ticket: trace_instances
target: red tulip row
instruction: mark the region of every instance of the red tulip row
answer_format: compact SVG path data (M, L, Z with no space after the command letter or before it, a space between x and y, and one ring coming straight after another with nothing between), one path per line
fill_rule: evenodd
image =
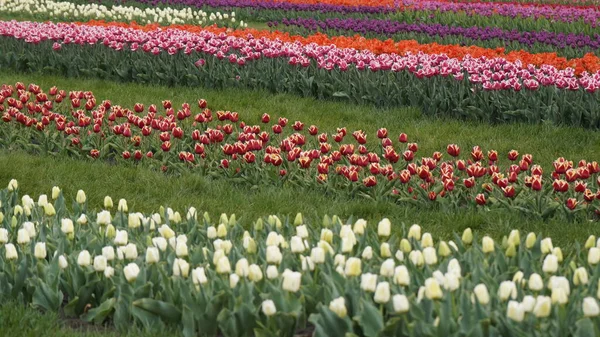
M418 159L419 145L411 142L405 133L393 136L383 127L376 132L376 140L367 141L368 134L360 129L352 132L343 127L330 134L321 132L317 126L280 117L274 121L267 113L261 117L261 123L256 125L244 123L237 112L211 110L202 98L195 106L185 103L177 108L167 99L159 106L138 103L131 109L112 104L108 99L99 103L91 92L58 90L55 86L45 93L38 85L17 83L0 87L0 130L3 146L20 144L32 151L64 152L72 155L123 161L145 162L164 171L196 170L211 175L217 173L247 181L253 184L283 182L291 180L371 197L385 196L412 203L448 202L456 205L505 206L541 216L550 216L562 209L567 214L580 211L591 216L599 207L600 167L596 161L575 163L559 157L551 170L545 170L533 161L533 156L513 150L506 154L507 164L495 150L484 151L478 146L473 147L468 155L461 158L462 149L456 144L447 145L448 160L440 151Z

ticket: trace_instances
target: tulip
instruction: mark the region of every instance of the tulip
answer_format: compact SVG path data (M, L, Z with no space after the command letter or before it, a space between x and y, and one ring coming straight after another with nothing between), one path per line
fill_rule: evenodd
M164 224L158 229L159 234L164 238L168 240L176 235L175 234L175 233L168 225Z
M159 249L155 247L148 247L146 251L146 254L145 259L147 264L151 264L159 262L160 258L159 251Z
M61 191L59 187L58 186L54 186L52 189L52 193L51 195L53 200L59 199L58 198L59 196Z
M235 274L236 274L241 277L247 277L249 273L249 264L247 259L243 258L239 260L238 260L235 266Z
M361 260L355 257L349 257L345 265L344 275L349 276L356 276L361 275L362 272L361 267Z
M458 277L460 278L461 276L461 267L458 261L459 260L453 259L449 261L447 269L448 271L448 273L452 273Z
M192 271L192 280L194 285L201 285L205 284L209 281L208 280L206 276L204 268L200 267L197 268L193 270Z
M29 234L26 229L19 229L17 233L17 243L20 244L27 244L31 241L30 240Z
M154 237L156 238L152 238L152 242L153 246L164 252L166 249L168 244L166 239L162 237Z
M229 279L229 285L232 289L236 287L240 280L240 278L237 274L233 273L235 274L230 274Z
M423 249L423 256L425 264L430 265L436 264L438 262L436 252L434 248L432 247L427 247Z
M9 243L5 245L5 256L7 260L15 260L18 258L18 254L16 248L12 243Z
M564 304L568 303L568 296L564 290L563 288L555 288L557 289L552 289L551 298L553 304L555 303Z
M107 266L104 270L104 276L108 279L112 278L112 275L113 277L115 272L113 267Z
M536 303L536 299L532 296L530 295L528 295L524 297L521 303L522 309L523 307L524 312L532 312Z
M554 247L554 249L552 251L552 255L556 256L557 259L559 263L563 261L563 256L562 251L560 247Z
M277 233L272 231L272 232L269 233L266 240L266 245L269 246L278 246L280 242L280 238L278 234Z
M82 190L78 190L76 197L76 199L77 203L82 204L84 204L86 201L86 196L84 191Z
M598 265L596 264L600 263L600 248L596 247L593 247L589 249L588 254L588 263L591 265Z
M512 230L509 235L508 238L507 243L512 245L517 246L520 244L520 234L518 230Z
M391 233L391 223L389 219L387 218L385 218L381 220L378 225L378 235L381 237L389 237Z
M394 271L395 263L393 259L387 259L381 264L380 271L380 275L386 277L391 277L394 275Z
M514 244L510 243L509 243L507 248L505 252L505 255L510 258L515 257L517 253L516 247Z
M421 227L418 225L415 224L410 227L408 235L408 239L413 238L416 240L420 240L421 238ZM407 253L406 250L405 253Z
M375 291L374 300L376 303L383 304L389 302L391 296L389 284L388 282L382 282L378 283Z
M67 268L68 267L68 263L66 258L64 255L60 255L58 261L59 268L63 270Z
M262 281L263 276L261 268L257 265L255 264L253 264L249 266L248 271L248 279L253 282L259 282L261 279Z
M400 250L404 253L406 254L411 252L412 250L412 248L410 242L406 239L402 239L400 243Z
M406 286L410 285L410 276L407 267L404 265L400 265L394 269L393 282L398 285L402 286Z
M531 290L536 291L540 291L543 289L544 285L543 286L543 281L540 275L536 273L530 275L528 283L528 288Z
M111 215L109 211L102 211L97 214L97 218L96 222L101 226L105 225L109 225L111 222Z
M102 248L102 256L103 256L109 261L110 261L114 260L115 256L115 252L113 247L111 246L107 246Z
M111 209L113 206L113 201L111 197L109 196L105 196L104 201L104 208L109 209Z
M128 212L128 210L127 201L124 199L120 199L118 203L118 205L117 210L121 212Z
M44 211L47 217L48 216L52 216L56 215L56 212L54 206L51 204L49 203L44 206Z
M190 266L188 262L182 259L178 258L176 258L173 263L173 276L180 276L184 278L188 278ZM217 272L219 272L219 265L217 265ZM229 263L227 260L227 264ZM226 260L226 257L222 257L225 258Z
M217 237L223 238L227 236L227 228L225 224L222 223L217 226Z
M281 252L277 246L268 246L266 252L266 257L267 263L272 264L277 264L277 265L281 263L283 257Z
M323 228L321 231L321 233L320 240L325 241L331 244L333 240L333 231L329 230L331 229Z
M482 283L477 285L474 289L474 293L476 298L479 303L483 305L487 305L489 303L490 299L489 293L487 288L485 284Z
M592 297L585 297L582 303L582 309L585 317L595 317L600 316L600 307L598 304L597 300Z
M588 249L589 249L596 246L596 237L594 235L590 235L586 241L585 244L585 248Z
M373 292L376 290L377 282L377 274L366 273L361 275L361 282L360 286L363 291L369 292Z
M523 321L525 312L522 305L519 302L510 300L508 304L507 309L507 317L514 321L519 322Z
M451 251L449 246L448 245L445 241L440 241L439 245L438 246L438 255L442 257L446 257L452 254L452 251Z
M283 273L283 281L282 286L283 290L290 292L295 293L299 290L301 283L301 278L302 274L298 272L294 272L287 270L288 271Z
M244 248L248 254L252 254L256 253L257 249L257 247L256 243L253 238L247 237L245 239L244 237L242 244Z
M364 231L367 225L367 221L363 219L358 219L355 223L353 228L353 232L358 235L360 235L364 234Z
M330 310L335 313L338 317L343 318L347 316L347 309L345 303L345 298L343 297L338 297L330 302L329 307Z
M176 244L176 249L175 249L177 258L178 257L183 257L188 256L188 248L186 242L180 242L179 240Z
M527 235L526 240L526 248L531 249L534 245L537 239L535 233L531 232Z
M45 259L47 255L46 244L45 242L37 242L34 249L34 256L38 259Z
M269 280L271 280L277 278L279 275L277 267L273 265L269 265L266 270L266 275Z
M417 250L413 250L415 251L411 251L409 255L409 259L413 264L414 266L419 267L423 266L424 262L424 258L422 252Z
M563 289L567 297L570 293L570 284L567 278L566 277L558 276L552 276L549 281L548 286L548 288L552 290L559 289L559 288Z
M438 282L435 278L429 278L425 280L425 290L424 290L426 298L433 300L441 299L443 297L443 293L441 288Z
M47 195L43 194L44 195L40 195L38 199L38 206L43 207L48 203Z
M546 273L555 273L558 269L558 261L557 257L552 254L548 254L544 260L542 270Z
M88 221L87 216L85 214L81 214L79 218L75 221L80 225L86 225Z
M221 256L217 261L216 265L216 269L217 273L222 274L227 274L231 272L231 266L229 260L227 256Z
M410 308L410 305L408 299L405 295L399 294L392 296L393 307L395 313L400 314L408 312Z
M123 246L127 244L128 242L128 232L124 230L118 230L117 229L116 234L114 241L114 244L119 246Z
M296 235L302 238L303 239L305 239L309 237L309 234L306 225L300 225L296 227Z
M574 285L584 285L588 284L588 275L587 271L585 267L580 267L575 270L574 275L573 281Z
M128 282L132 282L136 280L140 272L140 269L137 264L133 263L129 263L128 265L123 268L124 275L126 279Z
M8 242L8 230L4 228L0 228L0 244L4 244Z
M473 239L473 234L471 229L469 228L468 228L464 230L464 231L461 238L463 242L463 243L468 245L472 243Z
M9 181L8 188L7 186L8 191L16 191L14 190L18 189L18 183L16 179L12 179Z
M499 297L501 301L505 301L509 299L509 298L514 299L516 299L517 295L517 290L516 285L514 282L510 281L502 281L500 285L498 291L498 297Z
M261 307L263 314L268 317L275 315L277 311L274 303L272 300L266 300L262 302Z
M553 248L551 238L543 238L545 239L541 240L541 248L542 254L548 254L552 252Z
M316 247L311 250L311 255L310 257L313 263L314 262L316 264L320 264L325 262L325 252L323 248L319 247Z
M137 258L138 256L136 244L130 243L123 247L119 247L118 250L120 250L123 254L125 258L129 260L133 260Z
M443 283L444 289L448 290L452 292L458 289L460 285L460 281L459 277L452 273L446 273L444 276L444 280L445 282Z
M94 270L98 272L104 272L107 266L107 260L104 256L100 255L94 257L93 266Z
M91 263L91 258L90 253L86 250L84 250L80 252L78 256L77 264L83 267L86 267L90 265Z
M482 249L483 253L490 253L494 252L495 246L494 247L494 242L492 238L488 236L484 236L482 240Z
M434 243L433 244L433 239L430 233L424 233L422 236L421 242L421 246L424 248L429 247L433 247Z

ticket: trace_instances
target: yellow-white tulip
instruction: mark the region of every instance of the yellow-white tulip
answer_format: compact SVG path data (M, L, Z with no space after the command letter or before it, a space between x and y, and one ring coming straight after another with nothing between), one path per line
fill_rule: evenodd
M94 257L93 266L94 270L97 272L104 272L107 266L107 260L104 256L100 255Z
M123 268L124 275L126 279L128 282L132 282L136 280L140 272L140 269L137 264L133 263L129 263L128 265Z
M394 295L392 299L394 311L399 314L408 312L410 308L410 305L408 299L405 295L401 294L396 294L398 295Z
M384 277L392 277L394 274L395 263L393 259L387 259L381 264L380 269L380 275Z
M345 298L343 297L338 297L330 302L329 307L330 310L335 313L338 317L343 318L347 316L347 309L345 303Z
M361 281L360 286L363 291L369 292L373 292L376 290L377 282L377 274L366 273L361 275Z
M344 275L349 276L356 276L361 275L362 271L361 266L361 260L355 257L349 257L345 265Z
M388 282L381 282L377 284L377 285L374 296L374 300L376 303L383 304L388 303L391 297L391 296L389 284Z
M383 237L389 237L391 234L391 223L389 219L387 218L383 218L378 224L378 236Z
M77 261L77 264L83 267L86 267L90 265L91 263L91 258L90 253L86 250L84 250L79 253Z

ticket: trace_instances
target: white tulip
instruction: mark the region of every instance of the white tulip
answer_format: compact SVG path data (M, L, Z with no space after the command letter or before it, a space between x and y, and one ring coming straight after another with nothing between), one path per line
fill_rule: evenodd
M70 234L74 232L74 225L72 220L67 218L63 218L65 219L61 219L61 231L66 234Z
M18 254L16 248L12 243L9 243L5 245L5 256L7 260L14 260L18 258Z
M140 269L137 264L133 263L129 263L128 265L123 268L124 275L127 281L131 282L136 280L140 272Z
M154 237L156 238L152 238L152 242L153 246L157 248L161 251L165 252L168 244L166 239L162 237Z
M38 259L45 259L47 255L46 244L45 242L37 242L34 249L34 256Z
M58 264L60 269L64 270L65 269L68 267L68 263L66 257L64 255L60 255L62 256L59 256Z
M20 244L27 244L31 241L30 240L29 234L27 230L22 228L23 229L19 229L17 233L17 243Z
M585 285L589 282L587 270L585 267L580 267L575 270L573 281L574 285Z
M522 307L525 312L532 312L534 308L536 301L536 299L532 296L530 295L526 295L523 299L521 303Z
M529 289L535 291L540 291L543 289L544 285L543 286L543 281L540 275L536 273L535 273L531 275L530 275L529 279L528 284Z
M107 266L105 270L104 271L104 276L108 279L113 277L115 272L114 268L110 267L112 266Z
M267 300L263 301L261 306L263 314L268 317L273 316L276 312L276 308L274 302L271 300Z
M514 300L517 296L517 290L516 285L514 282L510 281L503 281L502 283L501 281L498 291L498 296L501 301L505 301L509 299L510 298Z
M297 236L293 236L290 241L290 246L292 253L303 253L305 249L305 246L301 237Z
M4 228L0 228L0 244L4 244L8 242L8 230Z
M414 266L419 267L423 266L424 262L424 258L422 252L417 250L414 250L410 252L409 256L409 260L412 262Z
M405 295L399 294L392 296L393 307L395 312L399 314L408 312L410 308L410 305L408 299Z
M380 256L383 258L388 258L392 256L392 255L389 243L385 242L380 245ZM401 250L400 253L402 253Z
M546 273L555 273L558 269L558 259L555 255L551 254L548 254L545 258L543 264L542 270Z
M104 256L100 255L94 257L93 266L94 270L98 272L104 272L107 266L107 260Z
M86 250L84 250L79 253L77 262L79 266L85 267L89 266L91 263L91 258L90 253Z
M597 300L592 297L585 297L582 303L582 309L585 317L595 317L600 316L600 308L598 304Z
M217 273L222 274L226 274L231 273L231 267L230 262L227 256L222 256L218 261L216 265L216 269Z
M525 312L522 306L519 302L511 300L508 304L507 309L507 317L514 321L519 322L523 321Z
M215 227L213 226L211 226L207 228L207 238L211 240L215 239L217 236L217 231Z
M355 223L353 228L353 232L358 235L363 235L366 227L367 225L367 221L363 219L358 219Z
M190 266L188 262L182 259L178 258L176 258L173 263L173 276L180 276L184 278L188 278Z
M389 284L388 282L381 282L379 283L378 283L375 291L374 300L376 303L383 304L388 303L391 297L391 296Z
M266 270L266 274L267 278L271 280L277 278L279 275L277 267L273 265L269 265Z
M104 210L98 213L97 214L97 219L96 221L99 226L106 226L110 224L111 222L111 215L109 211Z
M494 252L495 246L494 247L494 242L492 238L488 236L484 236L482 240L482 249L483 253L490 253Z
M474 289L474 293L477 300L477 301L483 305L487 305L489 303L490 299L489 293L487 288L485 284L482 283L477 285Z
M261 269L258 265L254 264L253 264L249 266L248 273L248 279L253 282L258 282L262 280L263 276L262 270ZM276 267L274 266L269 266L272 267Z
M206 276L204 268L200 267L197 268L193 270L192 271L192 280L194 285L201 285L205 284L209 281L208 280Z
M423 254L424 262L428 265L432 265L437 263L438 262L435 248L431 247L427 247L423 249Z
M343 297L338 297L330 302L329 307L330 310L335 313L338 317L343 318L347 316L347 309L345 303L345 298Z
M409 229L408 235L408 239L413 238L418 241L419 240L421 239L421 228L419 225L413 224Z
M373 292L376 290L377 282L377 274L366 273L361 275L361 282L360 286L363 291L369 292Z
M78 190L76 197L76 199L77 203L82 204L84 204L86 201L86 196L84 191L82 190Z
M553 248L551 238L543 238L545 239L541 240L541 250L543 254L548 254L552 252Z
M407 268L404 264L399 266L394 269L394 274L393 279L394 283L403 286L408 286L410 283L410 276Z
M325 252L322 248L318 247L316 247L311 250L311 255L310 257L313 263L314 262L316 264L320 264L325 262Z
M186 243L180 241L176 243L176 256L179 257L183 257L188 256L188 248Z
M589 249L588 254L588 263L591 265L598 265L596 264L600 263L600 248L596 247L593 247Z
M125 230L117 230L116 233L116 235L113 242L114 242L115 245L122 246L127 245L128 241L128 232Z
M439 283L438 282L435 278L429 278L425 280L424 293L425 297L432 300L440 299L443 297L443 293Z
M389 219L387 218L385 218L381 220L378 225L378 236L383 237L389 237L391 234L391 223Z
M550 297L546 296L538 296L536 300L536 303L533 310L534 315L539 318L547 317L550 315L551 309L551 305L552 303Z
M238 274L232 273L234 274L230 274L229 278L229 282L230 288L235 288L240 280L240 276L236 275Z
M145 259L147 264L150 264L157 263L160 261L160 257L159 250L157 247L148 247L146 251Z
M247 259L243 258L236 262L235 269L235 274L236 274L241 277L247 277L249 273L249 264Z
M266 250L266 257L267 263L272 264L277 264L277 265L281 263L283 257L279 247L275 246L268 246Z
M355 257L349 257L345 265L344 275L349 276L356 276L361 275L362 272L361 267L361 260Z
M393 259L387 259L381 264L380 271L380 275L384 277L392 277L394 274L395 263Z
M298 272L290 272L292 271L283 274L283 281L282 286L283 290L284 290L295 293L299 290L301 283L301 278L302 274Z
M296 227L296 235L304 239L307 238L308 238L309 234L306 225L301 225Z

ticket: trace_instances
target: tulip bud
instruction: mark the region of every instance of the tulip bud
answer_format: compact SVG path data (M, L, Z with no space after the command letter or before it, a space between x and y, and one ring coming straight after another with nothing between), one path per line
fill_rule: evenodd
M568 296L564 290L563 288L555 288L557 289L552 289L551 298L553 304L557 303L562 305L568 303Z
M381 264L380 271L380 275L386 277L391 277L394 275L394 271L395 263L393 259L387 259Z
M536 299L532 296L530 295L528 295L524 297L521 303L522 309L523 307L524 312L532 312L536 303Z
M461 267L458 261L459 260L453 259L449 261L447 269L449 274L450 273L451 273L455 275L459 278L462 277L461 274Z
M429 278L425 280L425 287L424 294L428 299L435 300L441 299L443 297L443 293L441 288L438 282L435 278Z
M127 201L124 199L120 199L118 203L118 205L117 210L121 212L128 212L128 210Z
M107 246L102 248L102 256L103 256L109 261L110 261L114 260L115 256L115 252L113 247L111 246Z
M218 225L217 230L217 237L218 237L222 238L227 236L227 228L225 224L222 223Z
M91 258L90 253L86 250L84 250L79 253L77 262L79 266L85 267L89 266L91 263Z
M119 246L123 246L127 244L128 242L128 235L127 231L123 230L116 230L116 235L114 240L114 244Z
M308 229L307 229L306 225L300 225L296 227L296 235L302 238L303 239L305 239L309 237Z
M527 235L526 240L526 247L527 249L531 249L534 245L537 239L535 233L531 232Z
M597 301L592 297L585 297L582 303L582 309L585 317L595 317L600 316L600 308Z
M588 275L587 271L585 267L580 267L575 270L574 275L573 281L574 285L584 285L588 284Z
M389 237L391 234L391 223L389 219L387 218L385 218L381 220L378 225L378 235L381 237Z
M544 260L542 270L546 273L555 273L558 269L558 261L557 257L551 254L548 254Z
M439 245L438 246L438 255L442 257L446 257L452 254L452 252L449 247L447 243L444 241L440 241Z
M249 264L247 259L243 258L239 260L238 260L235 266L235 274L236 274L241 277L247 277L249 273Z
M301 213L297 213L297 215L295 217L294 222L294 226L299 226L303 224L303 218Z
M257 249L257 246L255 240L250 237L248 237L243 239L243 246L246 251L248 254L252 254L256 253Z
M282 260L282 254L277 246L268 246L266 250L266 257L267 263L272 264L280 264Z
M422 248L431 247L433 247L434 243L433 244L433 239L430 233L425 233L422 235L421 244Z
M27 244L30 242L30 238L28 233L26 229L19 229L17 233L17 243L22 245Z
M477 285L474 289L474 293L476 298L479 303L483 305L487 305L489 303L490 299L488 290L485 284L482 283Z
M410 227L408 235L408 239L413 238L418 241L419 240L421 239L421 227L418 225L415 224ZM409 252L402 250L406 253L408 253Z
M12 243L9 243L5 245L5 256L7 260L15 260L18 258L18 254L16 248Z
M372 247L368 246L363 250L362 257L364 260L368 260L372 259L373 255Z
M146 257L145 255L146 262L147 264L151 264L159 262L160 259L159 250L157 247L148 247L146 251Z
M514 321L519 322L523 321L525 312L522 306L519 302L510 300L508 304L507 311L507 317Z
M301 283L301 278L302 274L298 272L287 271L289 272L283 272L283 281L282 286L283 290L284 290L295 293L299 290Z
M591 265L595 265L599 263L600 261L600 248L594 247L593 247L589 249L588 254L588 263Z
M343 318L347 316L347 309L345 303L345 298L343 297L338 297L330 302L329 307L330 310L335 313L338 317Z
M266 274L267 278L271 280L277 278L279 275L278 271L276 266L272 265L270 265L267 267ZM259 266L254 265L257 267ZM260 269L259 270L260 272Z
M39 259L45 259L47 255L46 244L45 242L37 242L34 249L34 256Z
M236 274L234 273L229 275L229 285L232 289L236 287L240 280L240 277Z
M66 257L64 255L60 255L62 256L59 256L58 263L60 269L63 270L67 268L68 267L68 263Z
M176 244L176 249L175 249L177 258L178 257L183 257L188 256L188 248L186 242L184 242L178 241Z
M466 228L468 229L465 229L462 235L462 239L463 243L468 245L472 243L473 239L473 234L471 229L470 228Z
M377 286L375 291L374 300L376 303L383 304L389 302L391 296L389 284L388 282L380 282Z
M67 218L63 218L65 219L61 219L61 230L64 234L68 235L74 233L74 225L72 220Z
M404 265L400 265L394 269L393 282L398 285L402 286L406 286L410 285L410 276L407 267Z
M347 261L345 267L344 274L347 276L356 276L361 275L362 272L361 267L361 260L355 257L349 257Z
M543 281L540 275L536 273L530 275L528 283L528 288L533 291L540 291L543 289L544 285L543 286Z
M140 272L140 270L136 263L131 263L129 264L123 268L124 275L126 279L128 282L132 282L136 280Z
M513 257L515 257L517 253L516 248L517 247L513 244L511 242L508 246L507 251L506 249L505 255L510 258Z
M43 207L48 203L47 195L43 194L39 196L38 201L38 206Z
M410 305L407 297L406 296L401 294L398 294L393 296L392 300L393 302L393 306L395 313L400 314L408 312L410 308Z
M411 252L412 250L412 248L410 242L406 239L402 239L400 243L400 250L404 253L406 254Z
M82 204L84 204L86 201L86 196L84 191L82 190L78 190L76 197L76 199L77 203Z
M516 299L517 295L517 290L516 285L514 282L510 281L502 281L500 285L498 291L498 297L499 297L501 301L505 301L509 299L509 298L514 299Z
M217 273L222 274L226 274L231 273L231 266L229 260L227 256L221 256L217 262L216 267L216 269Z
M188 262L182 259L178 258L176 258L173 263L173 276L180 276L184 278L188 278L190 266ZM219 272L219 265L217 265L217 272ZM227 264L228 266L229 262L227 259ZM226 259L228 258L224 257L222 258ZM223 271L223 269L220 270Z
M483 253L490 253L494 252L495 246L494 247L494 242L492 238L488 236L484 236L482 240L482 249Z
M333 233L330 229L324 228L321 231L321 233L320 240L325 241L331 244L333 240Z
M262 302L261 306L263 314L268 317L275 315L276 312L276 308L274 302L271 300L266 300Z
M388 258L392 256L390 248L390 245L386 242L385 242L380 245L380 256L383 258ZM402 253L401 251L398 252Z
M81 214L79 218L78 218L76 222L80 225L86 225L88 221L87 216L85 214Z
M125 259L132 260L136 259L138 255L137 252L137 248L135 244L131 243L130 243L123 247L119 247L118 250L121 250L124 255Z
M18 183L16 179L12 179L9 181L8 188L7 186L8 191L14 191L18 189Z
M594 235L590 235L586 241L585 244L585 248L588 249L594 247L595 247L596 243L596 237Z
M104 208L109 209L111 209L113 206L113 201L111 197L109 196L105 196L104 201Z
M523 279L524 275L522 271L517 271L513 277L512 281L515 283L520 283Z
M563 256L562 251L560 247L554 247L554 249L552 251L552 255L556 256L559 263L563 261Z
M60 188L56 186L55 185L52 189L52 199L54 200L58 199L59 195L60 197L60 192L61 192Z
M167 225L165 224L160 227L159 227L158 231L161 236L168 240L171 238L173 238L175 236L175 232Z
M206 277L204 268L199 267L193 270L192 271L192 280L194 285L202 285L207 283L208 281L207 277Z
M419 267L423 266L424 262L424 258L422 252L417 250L413 250L415 251L411 251L409 255L409 259L413 264L414 266Z

